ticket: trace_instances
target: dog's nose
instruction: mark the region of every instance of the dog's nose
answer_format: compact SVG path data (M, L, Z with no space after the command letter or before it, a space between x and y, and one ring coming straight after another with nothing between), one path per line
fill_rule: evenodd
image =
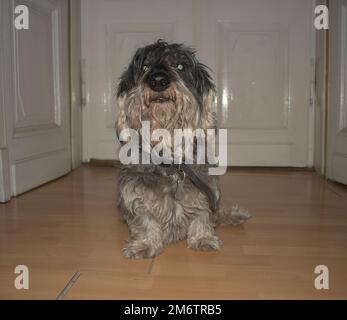
M169 87L170 83L170 79L168 74L164 72L160 71L152 74L148 79L148 83L150 87L153 91L159 92L163 91Z

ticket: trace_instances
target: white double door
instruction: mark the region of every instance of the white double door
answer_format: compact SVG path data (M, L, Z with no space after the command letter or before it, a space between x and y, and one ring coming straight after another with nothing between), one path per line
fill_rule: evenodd
M117 80L129 61L136 48L160 38L175 42L184 42L195 47L201 60L214 70L213 76L216 82L218 90L217 109L220 126L228 129L228 163L232 165L251 166L311 166L310 113L311 50L312 46L313 12L312 2L299 0L250 0L240 1L220 0L216 1L158 0L139 1L135 0L100 1L84 0L82 4L83 57L86 64L85 76L86 86L85 94L87 103L84 109L84 160L96 159L117 159L117 148L114 129L116 104L115 95Z

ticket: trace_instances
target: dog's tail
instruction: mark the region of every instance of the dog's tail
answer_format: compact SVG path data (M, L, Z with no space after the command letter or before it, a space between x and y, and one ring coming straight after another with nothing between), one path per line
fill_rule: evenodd
M231 209L219 208L214 212L215 224L218 225L239 225L245 223L251 216L251 215L246 209L242 208L241 209L238 205L234 205Z

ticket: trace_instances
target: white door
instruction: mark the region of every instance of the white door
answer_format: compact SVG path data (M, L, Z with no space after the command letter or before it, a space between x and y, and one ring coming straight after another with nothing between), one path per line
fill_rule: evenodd
M330 179L347 184L347 0L330 1L330 17L329 48L329 55L330 59L329 66L329 104L328 117L329 121L328 132L327 175Z
M68 0L53 0L49 1L31 0L12 1L6 0L2 5L7 21L3 21L3 28L5 42L1 44L1 50L4 50L4 76L3 80L6 84L5 104L6 120L6 137L9 154L9 161L11 181L11 195L17 195L65 174L70 171L71 165L69 122L68 33ZM29 29L16 30L13 23L14 9L18 5L26 5L29 10Z
M82 53L85 64L85 91L86 105L83 111L83 153L85 162L91 159L117 159L117 151L115 129L115 117L116 103L115 96L118 79L137 48L161 38L170 41L185 42L191 44L193 28L192 21L192 1L182 0L119 0L115 1L103 0L98 1L90 0L83 0L82 5Z
M218 110L220 126L228 129L228 164L246 166L310 166L309 152L310 148L309 134L310 90L311 65L310 60L313 23L312 15L313 10L311 1L293 0L249 0L241 1L219 0L214 2L202 0L196 8L198 35L197 33L196 45L203 60L214 69L218 92Z
M137 47L161 37L171 41L185 42L197 47L200 59L214 70L214 76L218 89L217 109L219 117L220 126L229 129L228 162L233 165L272 166L306 166L311 164L309 158L310 151L309 130L311 64L310 60L311 46L311 29L313 25L311 1L293 0L252 0L236 1L224 0L212 1L206 0L192 1L170 0L163 1L155 0L138 1L134 0L102 1L85 0L82 16L85 24L82 28L84 57L86 62L87 100L84 123L85 131L84 158L115 159L116 155L114 125L116 104L114 100L114 93L118 77Z

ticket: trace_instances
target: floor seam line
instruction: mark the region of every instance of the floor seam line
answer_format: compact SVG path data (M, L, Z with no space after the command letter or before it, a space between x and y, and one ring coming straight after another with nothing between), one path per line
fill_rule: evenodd
M70 290L75 284L79 278L81 274L78 270L71 278L63 289L58 295L56 299L57 300L64 300L65 296L67 295Z
M155 258L152 258L149 266L147 272L148 275L150 275L152 271Z
M341 194L332 187L329 185L328 184L327 188L336 195L341 198L343 198L343 195Z

